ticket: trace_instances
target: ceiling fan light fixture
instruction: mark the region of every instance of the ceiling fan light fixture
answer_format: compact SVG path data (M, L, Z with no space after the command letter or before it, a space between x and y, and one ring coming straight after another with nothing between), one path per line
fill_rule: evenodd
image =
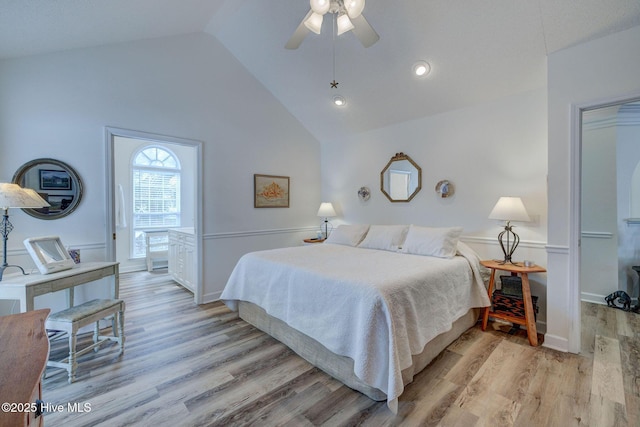
M338 36L353 29L354 27L353 23L352 23L347 14L341 14L337 19L337 34Z
M347 11L348 16L353 19L360 16L365 6L365 0L345 0L344 5Z
M415 63L412 68L413 72L416 77L425 77L430 73L431 69L430 64L427 62L422 60Z
M310 0L310 5L313 12L323 16L325 14L329 11L330 7L330 0Z
M311 31L317 34L320 34L323 20L323 16L314 12L304 21L304 25Z
M333 102L336 106L340 107L344 107L346 104L346 99L340 95L335 95L333 98Z

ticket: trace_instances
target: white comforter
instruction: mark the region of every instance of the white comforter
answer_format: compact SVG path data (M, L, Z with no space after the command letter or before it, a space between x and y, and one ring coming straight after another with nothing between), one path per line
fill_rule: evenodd
M458 249L459 256L447 259L359 248L333 244L321 244L248 253L241 258L233 271L223 292L221 298L230 309L237 310L237 300L247 301L262 307L266 312L316 340L333 352L353 359L355 375L366 383L385 392L390 410L397 411L397 400L404 388L401 371L412 364L411 356L422 351L426 343L438 335L449 330L454 322L471 308L489 306L489 300L480 274L477 254L460 242Z

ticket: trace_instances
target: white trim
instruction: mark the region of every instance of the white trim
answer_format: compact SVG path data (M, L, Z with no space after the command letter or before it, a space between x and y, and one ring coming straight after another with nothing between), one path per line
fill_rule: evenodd
M581 219L581 179L582 153L581 149L582 133L582 109L575 105L571 105L571 111L570 136L571 140L570 151L570 194L569 243L568 252L569 258L568 273L567 304L568 324L567 351L579 354L581 346L581 319L580 286L579 282L580 272Z
M569 248L568 246L560 245L547 245L546 244L545 249L547 253L559 254L563 254L565 255L569 253Z
M460 240L466 243L473 243L480 244L493 245L497 246L499 243L496 237L478 236L461 236ZM546 249L546 242L525 240L520 240L519 247L524 247L536 249Z
M203 296L203 300L202 302L203 304L212 302L220 300L220 297L222 293L222 291L215 291L217 292L208 293L204 295Z
M613 233L609 232L586 231L585 231L581 231L581 237L584 238L608 239L612 239L614 235Z
M563 352L567 352L569 347L569 341L565 338L553 335L547 333L544 337L544 343L541 345L544 347Z
M105 250L105 243L95 243L75 244L67 245L65 241L61 242L66 246L64 247L69 249L92 250ZM29 254L25 247L21 249L11 249L7 250L7 254L13 256L20 256Z
M581 292L581 301L583 302L587 302L597 304L606 305L605 298L605 297L606 296L597 294L585 292Z
M210 240L228 238L248 237L266 235L281 234L302 232L317 231L318 227L315 225L311 226L292 228L272 229L256 230L229 232L210 233L203 235L203 240Z

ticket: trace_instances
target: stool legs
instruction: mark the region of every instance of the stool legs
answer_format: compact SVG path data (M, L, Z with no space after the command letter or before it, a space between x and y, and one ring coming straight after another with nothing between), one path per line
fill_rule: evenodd
M121 307L123 308L119 311L118 315L119 319L118 331L119 330L118 334L119 336L119 343L120 349L119 354L122 354L124 351L124 344L125 340L124 329L124 321L125 323L124 314L124 306Z
M68 383L70 384L75 381L75 374L77 366L76 357L76 331L72 331L72 333L69 333L69 350L68 365L67 369L68 371Z

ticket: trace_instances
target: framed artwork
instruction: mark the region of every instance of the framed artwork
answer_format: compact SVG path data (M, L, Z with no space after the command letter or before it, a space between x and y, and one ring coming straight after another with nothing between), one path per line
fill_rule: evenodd
M289 206L290 181L289 177L283 176L264 175L254 174L254 208L288 208Z
M47 202L52 206L48 207L49 212L58 212L63 211L69 207L73 201L74 197L73 195L53 195L49 194Z
M63 170L57 170L39 169L40 189L45 190L71 190L71 178L68 172Z

